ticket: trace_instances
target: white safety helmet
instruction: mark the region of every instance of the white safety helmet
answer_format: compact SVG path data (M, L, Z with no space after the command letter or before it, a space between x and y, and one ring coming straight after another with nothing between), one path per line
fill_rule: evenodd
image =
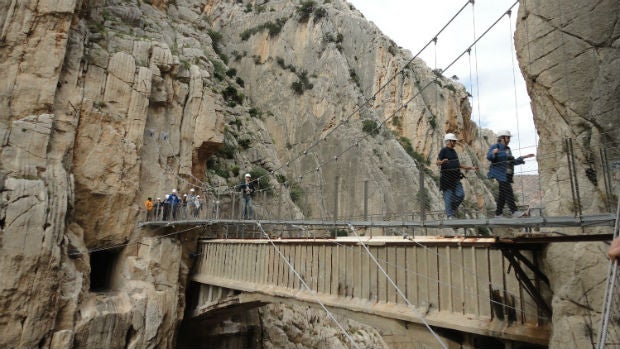
M178 191L176 189L172 189L172 193L176 193Z
M251 179L251 176L248 172L247 174L246 172L245 177L250 177Z
M168 194L166 194L165 197L166 201L168 199L170 195Z
M456 141L458 140L455 134L453 133L447 133L444 137L444 143L445 143L452 140Z
M193 192L195 191L194 188L191 188L190 191Z
M503 136L511 137L511 132L508 130L502 130L498 132L498 137L505 137Z

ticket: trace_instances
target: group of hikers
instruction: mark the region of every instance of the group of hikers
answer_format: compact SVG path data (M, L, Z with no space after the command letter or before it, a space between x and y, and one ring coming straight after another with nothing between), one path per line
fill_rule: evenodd
M511 139L511 132L507 130L498 131L497 142L490 146L486 156L490 163L490 169L486 177L498 181L499 189L495 212L495 217L503 217L503 209L507 204L512 216L516 218L526 216L527 212L518 211L516 204L512 185L514 173L514 166L524 164L524 159L533 157L535 154L529 154L515 158L512 154L509 144ZM477 166L468 166L460 164L457 153L454 149L458 140L455 134L449 133L444 136L444 146L440 151L437 158L436 164L441 167L440 188L443 194L446 215L448 219L456 218L457 209L464 200L464 191L460 180L464 177L461 170L477 170Z
M486 177L497 180L499 187L499 192L496 201L495 217L503 217L503 208L507 205L510 210L512 217L522 217L528 214L517 209L512 185L514 173L514 166L524 164L526 159L534 156L534 154L529 154L515 158L512 154L509 144L511 139L511 131L503 130L498 133L497 142L490 146L486 156L490 163L490 169ZM442 191L447 219L452 219L456 218L458 208L463 201L465 196L461 180L464 176L461 170L478 170L477 166L467 166L460 163L455 147L458 140L454 133L447 133L444 138L444 146L438 154L436 164L441 167L439 187ZM165 195L163 202L159 197L154 203L150 196L144 204L147 212L146 220L171 220L186 219L191 216L197 218L204 204L203 198L196 194L193 188L181 197L177 195L176 189ZM254 219L252 196L255 191L255 182L247 172L244 177L244 181L235 188L242 193L242 202L241 219Z
M171 193L165 195L163 200L159 197L153 202L152 197L148 197L144 204L146 211L146 221L160 220L167 221L173 221L191 218L198 218L204 205L204 199L200 195L196 194L195 189L191 188L188 193L179 198L179 196L176 189L172 189ZM235 187L242 192L242 219L253 219L254 215L252 203L252 196L255 191L255 185L249 173L245 173L244 182Z
M181 219L187 219L191 217L197 218L204 204L204 200L199 195L195 193L195 189L191 188L188 193L179 198L179 196L176 189L172 189L171 193L165 195L163 200L159 197L153 202L152 197L148 197L144 204L146 211L146 221L158 220L169 221L173 221Z

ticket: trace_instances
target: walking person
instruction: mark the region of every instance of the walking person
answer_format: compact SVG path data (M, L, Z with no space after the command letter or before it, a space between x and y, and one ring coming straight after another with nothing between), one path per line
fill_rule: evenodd
M440 151L437 158L436 164L441 167L440 178L440 189L443 193L443 197L445 206L445 211L448 219L454 219L458 208L464 199L464 192L462 184L460 180L463 176L460 169L468 170L473 169L474 171L478 167L473 167L461 165L455 147L457 143L457 137L454 133L449 133L444 136L444 146Z
M534 157L534 154L529 154L516 158L512 154L509 145L511 137L511 132L507 130L503 130L498 133L497 142L490 147L487 153L487 158L491 163L489 172L487 177L496 179L499 185L499 193L496 202L497 204L495 213L496 217L502 217L504 207L506 204L509 208L513 217L521 217L528 214L525 212L518 211L515 201L512 185L514 173L514 166L524 164L524 159Z
M242 212L242 219L253 219L254 216L252 202L252 194L254 193L255 189L250 173L246 173L244 177L244 182L238 186L238 190L242 191L242 196L243 200L242 201L243 205Z
M171 207L169 199L170 195L169 194L165 194L163 204L162 216L162 220L165 221L170 220L170 215L171 217L170 211L171 213Z

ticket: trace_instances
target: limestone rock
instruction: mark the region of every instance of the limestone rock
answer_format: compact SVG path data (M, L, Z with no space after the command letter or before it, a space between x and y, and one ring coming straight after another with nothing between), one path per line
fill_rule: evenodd
M612 0L594 3L583 1L569 3L553 0L522 2L519 11L519 19L515 37L519 63L531 97L535 123L541 140L538 145L538 154L544 156L545 161L539 161L540 179L543 184L568 178L566 162L567 151L563 145L564 137L575 139L575 158L584 214L604 212L605 195L602 178L593 181L586 169L600 156L595 151L600 147L607 148L610 160L619 156L616 145L620 137L618 125L620 110L620 48L617 43L620 35L616 22L620 16L620 3ZM597 334L602 298L601 287L608 263L605 257L605 245L598 243L583 243L548 247L545 265L553 288L553 336L549 348L580 347L590 346ZM544 190L543 203L547 214L562 215L572 214L570 190Z

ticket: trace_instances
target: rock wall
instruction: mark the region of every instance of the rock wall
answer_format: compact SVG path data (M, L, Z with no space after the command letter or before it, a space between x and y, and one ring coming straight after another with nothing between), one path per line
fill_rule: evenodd
M282 194L284 217L332 217L336 195L340 195L338 216L359 217L363 211L363 182L371 181L369 210L391 220L421 209L412 196L420 190L420 172L424 173L431 211L444 209L433 176L437 170L422 164L435 158L445 132L454 132L464 140L458 149L463 163L476 164L494 137L487 131L478 131L469 118L470 109L465 88L433 71L394 44L345 1L323 1L306 17L298 4L281 0L258 4L253 1L183 0L170 1L13 0L0 3L0 268L0 346L16 348L120 348L173 347L175 331L183 316L186 284L195 232L180 234L136 228L144 199L194 187L223 195L246 171L259 169L286 179L286 185L272 178L273 189ZM586 145L619 140L615 126L618 113L618 21L598 21L596 25L576 25L593 15L619 16L617 3L576 4L558 16L555 3L523 2L520 22L533 30L517 32L518 52L532 97L541 140L572 134ZM601 258L574 259L576 272L554 281L555 304L582 303L579 290L591 284L580 277L598 267ZM467 181L468 198L479 208L493 204L490 191ZM568 306L554 317L561 329L582 325ZM575 57L563 65L550 62L553 45L565 40L562 49ZM544 194L550 208L563 213L560 191ZM550 274L559 275L558 251L548 250ZM604 249L593 243L571 253L572 258ZM578 92L566 88L565 71L574 72ZM371 135L363 131L365 121L381 125L378 133ZM543 183L564 170L550 163ZM559 150L555 142L541 142L540 150ZM303 199L293 202L290 190L300 188ZM594 195L587 210L601 206L601 198ZM409 68L389 81L407 62ZM588 152L581 152L579 161L588 161ZM223 199L224 210L232 203Z
M515 36L518 59L531 99L536 127L541 140L537 146L541 183L554 183L569 177L566 164L567 149L563 145L564 138L574 138L575 159L578 165L577 177L582 195L581 201L584 214L594 214L605 211L606 198L602 171L591 173L592 164L600 163L599 148L605 148L611 161L620 159L618 148L620 133L618 126L620 118L620 3L616 1L538 1L521 1L518 24ZM599 323L607 268L606 245L602 243L554 244L547 249L545 257L546 274L550 277L553 294L553 335L550 348L589 347L595 342ZM567 186L547 186L543 192L543 204L548 214L571 215L573 200ZM567 233L582 233L579 231L563 231ZM600 231L609 233L610 229Z

